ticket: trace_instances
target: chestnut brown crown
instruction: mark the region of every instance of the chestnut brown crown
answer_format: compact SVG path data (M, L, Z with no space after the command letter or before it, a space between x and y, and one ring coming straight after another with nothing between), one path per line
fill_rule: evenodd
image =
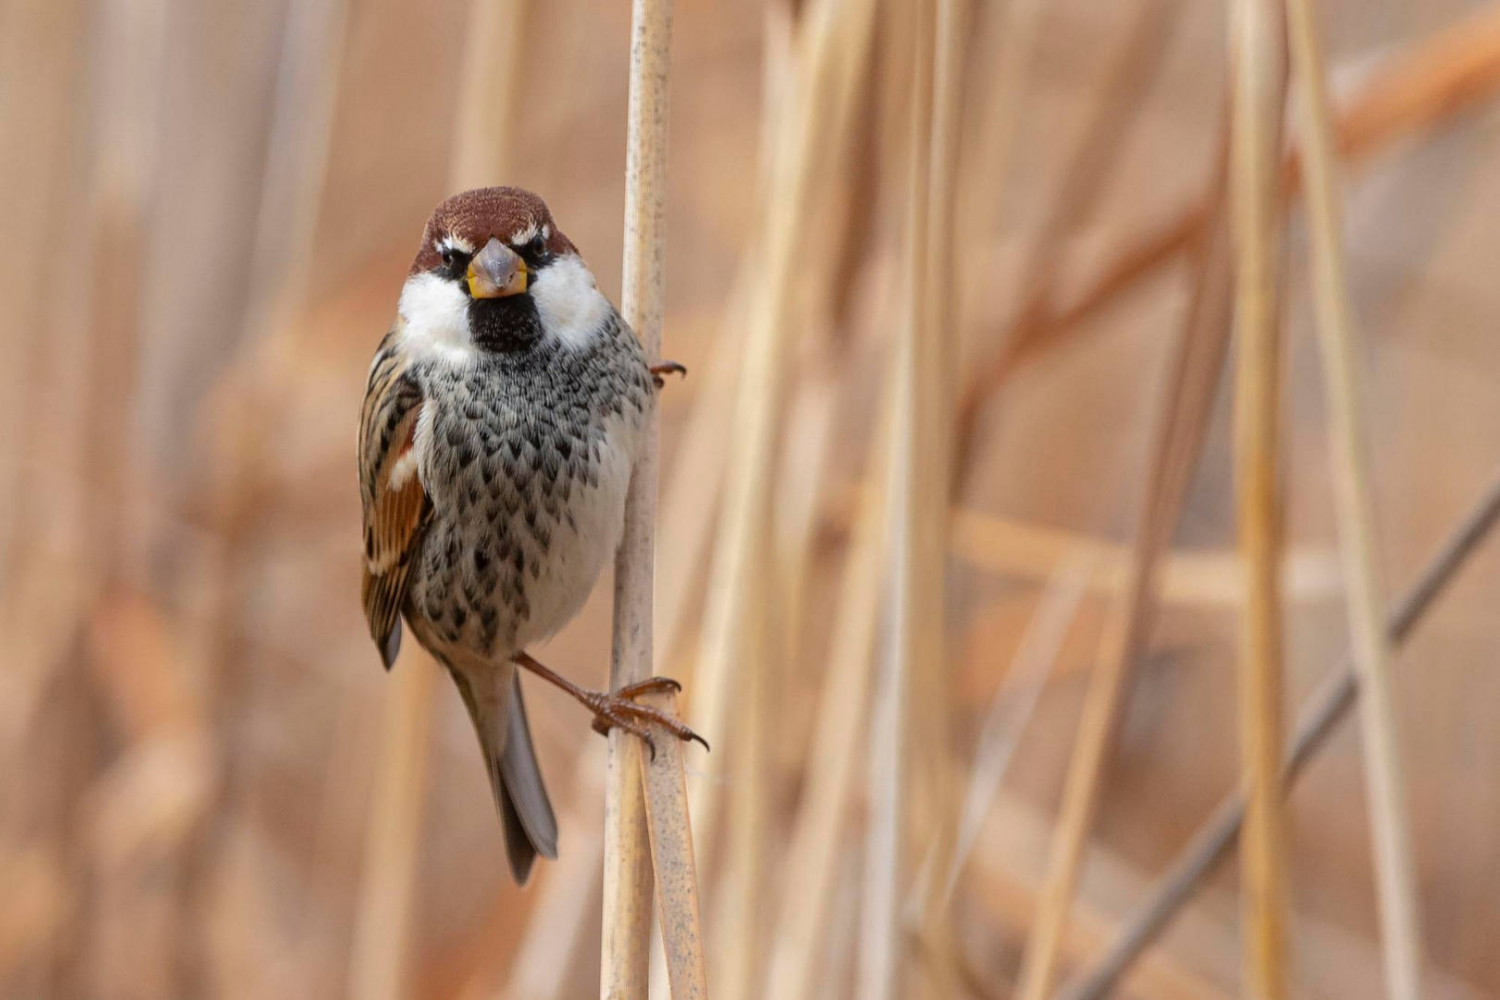
M498 186L469 190L449 197L435 208L424 229L422 241L409 273L415 274L443 266L439 243L446 237L454 237L463 242L473 253L494 237L509 245L518 246L537 237L551 254L576 253L574 245L556 228L546 204L536 195L521 188Z

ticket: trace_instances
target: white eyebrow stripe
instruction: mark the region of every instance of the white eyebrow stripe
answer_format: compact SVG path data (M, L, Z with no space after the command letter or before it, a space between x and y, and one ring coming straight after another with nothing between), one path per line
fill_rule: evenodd
M538 236L539 232L537 225L533 222L525 229L515 234L511 240L512 247L522 247L529 243Z
M445 250L452 249L471 255L475 249L466 241L454 234L449 234L436 241L436 247L440 253Z

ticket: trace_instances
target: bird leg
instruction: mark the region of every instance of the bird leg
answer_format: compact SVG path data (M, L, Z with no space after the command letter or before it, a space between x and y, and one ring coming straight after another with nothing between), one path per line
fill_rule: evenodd
M681 364L674 361L664 361L649 367L649 371L657 388L661 389L665 384L664 377L669 374L676 374L686 377L687 369Z
M633 699L643 694L658 693L674 693L681 690L681 685L671 678L655 677L623 686L615 692L594 691L580 687L549 668L525 652L519 652L512 657L513 662L562 689L594 713L593 730L605 736L613 728L619 728L634 734L645 741L654 760L655 745L649 729L650 724L660 725L683 741L695 740L709 750L707 741L672 715L650 706L637 704Z

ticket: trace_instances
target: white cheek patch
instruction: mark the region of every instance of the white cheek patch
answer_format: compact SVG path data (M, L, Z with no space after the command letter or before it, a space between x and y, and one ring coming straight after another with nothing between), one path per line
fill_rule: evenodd
M427 357L462 364L473 358L475 350L470 332L467 311L469 300L457 283L431 273L419 273L408 278L399 299L398 311L404 326L400 335L404 348L415 357Z
M569 348L580 349L587 346L595 340L611 314L611 305L598 289L592 275L577 255L569 254L557 259L538 273L532 286L531 293L545 330Z

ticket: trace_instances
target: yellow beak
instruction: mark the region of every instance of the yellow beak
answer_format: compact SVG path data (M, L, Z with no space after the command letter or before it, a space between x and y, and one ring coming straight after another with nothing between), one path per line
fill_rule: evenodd
M481 251L471 260L467 272L467 281L470 293L476 299L500 298L525 292L528 286L529 272L521 257L497 238L491 238Z

